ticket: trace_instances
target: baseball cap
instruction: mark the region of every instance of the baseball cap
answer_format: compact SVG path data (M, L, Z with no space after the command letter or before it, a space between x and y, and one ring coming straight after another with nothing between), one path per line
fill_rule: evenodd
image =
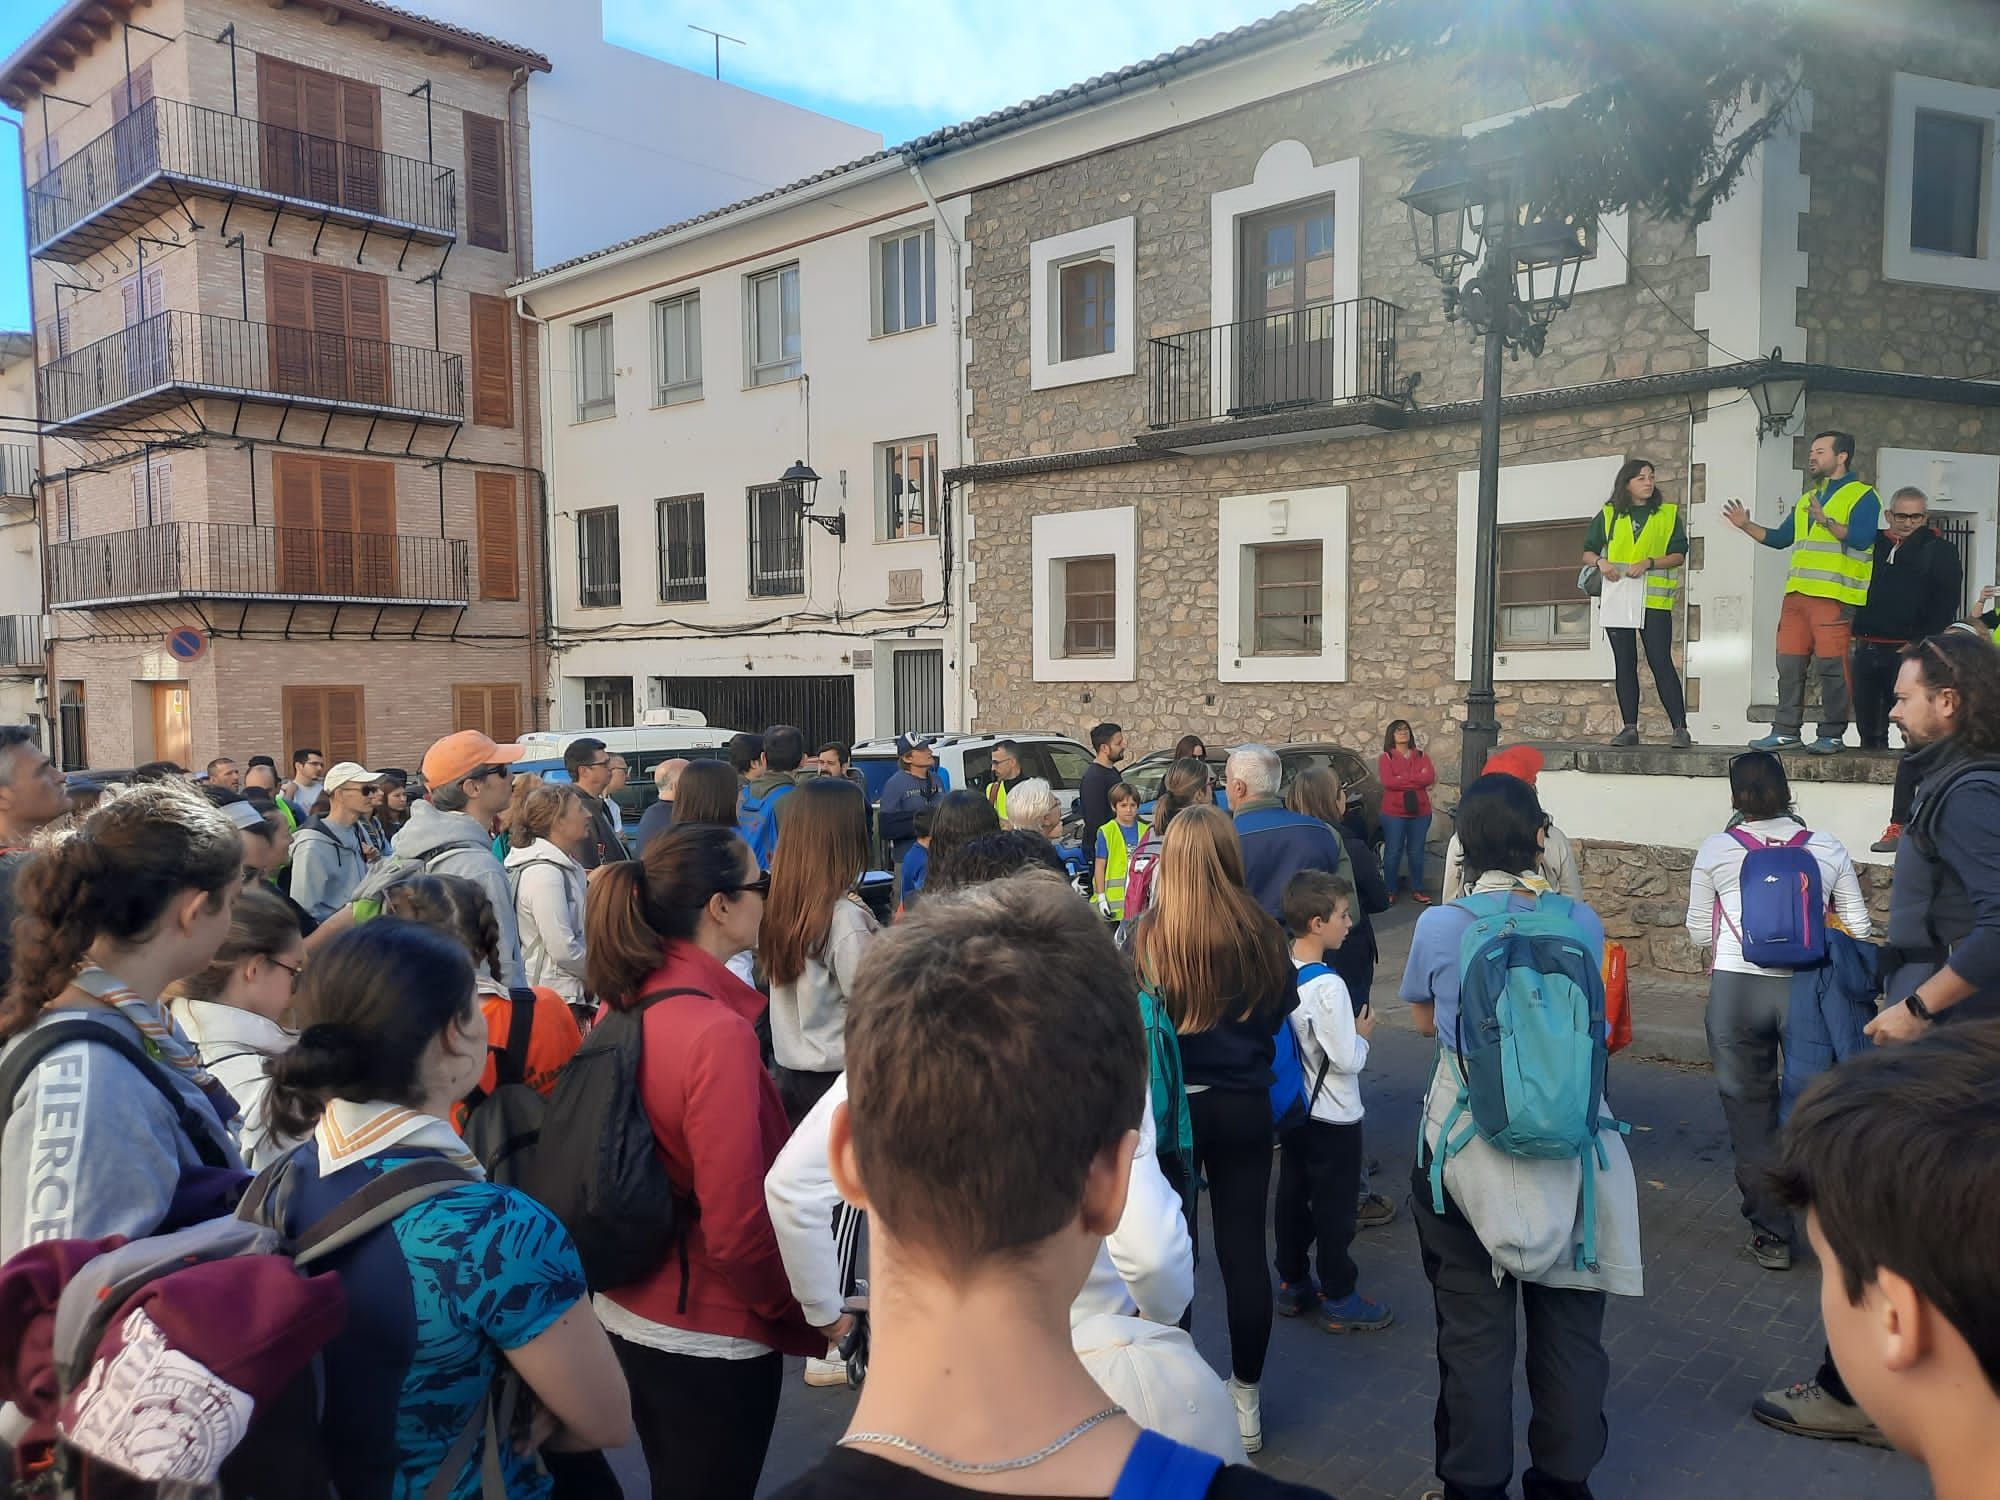
M498 745L488 736L476 730L463 730L450 735L434 743L425 754L421 768L424 779L433 788L460 780L482 765L493 764L510 764L526 755L526 747L519 744Z
M355 783L371 783L381 779L381 773L370 770L353 761L343 761L335 765L325 773L321 788L329 794L344 786Z
M1220 1377L1199 1354L1188 1334L1178 1327L1154 1323L1135 1317L1099 1312L1072 1326L1073 1348L1096 1384L1139 1425L1219 1458L1225 1464L1246 1463L1233 1405Z
M930 743L927 737L919 735L899 735L895 743L896 751L899 756L907 755L919 748L928 748Z

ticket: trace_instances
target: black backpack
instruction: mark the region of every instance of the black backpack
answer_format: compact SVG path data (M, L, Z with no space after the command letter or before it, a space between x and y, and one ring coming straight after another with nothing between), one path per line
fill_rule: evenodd
M655 1272L680 1240L691 1205L680 1204L661 1160L641 1093L644 1012L660 1000L702 992L679 987L648 994L631 1010L609 1010L597 1023L561 1075L546 1105L537 1148L522 1159L516 1184L555 1213L571 1234L592 1290L628 1285ZM684 1244L682 1248L682 1309L688 1292Z
M4 1121L24 1083L46 1055L69 1042L79 1040L106 1046L129 1062L161 1096L173 1112L179 1127L204 1167L229 1170L231 1163L200 1111L191 1104L142 1046L122 1031L79 1016L73 1019L55 1019L24 1034L12 1047L0 1067L0 1124Z
M461 1135L493 1182L525 1190L526 1155L537 1148L546 1117L547 1099L527 1083L527 1062L537 1001L532 989L513 987L509 992L511 1007L506 1042L490 1049L495 1065L495 1086L491 1091L476 1089L464 1100L465 1114Z

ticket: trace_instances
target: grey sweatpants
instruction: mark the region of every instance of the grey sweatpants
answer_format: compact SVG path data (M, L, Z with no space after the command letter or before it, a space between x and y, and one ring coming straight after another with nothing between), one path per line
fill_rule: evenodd
M1753 975L1717 969L1712 975L1705 1021L1708 1048L1730 1136L1743 1213L1756 1231L1791 1243L1792 1215L1773 1195L1766 1176L1777 1152L1782 1056L1792 983L1789 976Z

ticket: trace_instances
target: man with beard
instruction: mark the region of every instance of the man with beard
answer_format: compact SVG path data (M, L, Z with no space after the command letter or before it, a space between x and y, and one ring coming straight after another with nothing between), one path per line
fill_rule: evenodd
M1126 738L1122 726L1106 721L1090 729L1090 742L1095 755L1093 763L1085 770L1080 787L1077 806L1084 817L1080 848L1087 851L1095 849L1098 830L1114 820L1110 800L1110 790L1121 782L1122 776L1117 767L1127 756Z

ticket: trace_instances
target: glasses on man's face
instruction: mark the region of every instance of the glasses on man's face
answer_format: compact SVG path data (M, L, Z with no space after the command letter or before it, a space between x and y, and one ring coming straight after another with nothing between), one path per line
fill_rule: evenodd
M1927 519L1927 512L1890 511L1890 518L1892 522L1906 525L1918 525L1924 523Z

